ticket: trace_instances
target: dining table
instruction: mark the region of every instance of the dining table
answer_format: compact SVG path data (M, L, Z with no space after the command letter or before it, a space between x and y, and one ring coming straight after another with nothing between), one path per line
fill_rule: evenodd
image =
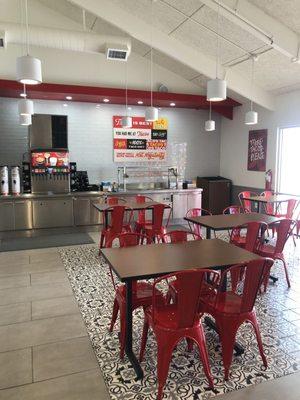
M235 264L244 263L262 257L219 239L212 239L210 240L199 240L180 243L166 243L143 245L119 248L105 248L101 250L102 255L119 279L119 280L125 284L126 296L126 333L125 352L136 373L138 379L143 379L143 371L133 351L132 340L132 289L134 281L155 278L167 274L192 269L213 269L220 270L225 269Z
M211 230L216 231L229 230L235 227L243 225L250 222L254 222L258 221L267 223L268 225L273 223L279 220L279 218L270 215L259 213L241 213L239 214L226 214L210 215L190 217L185 217L185 220L190 223L202 226L206 228L206 238L209 239L211 238Z
M258 213L261 213L263 205L268 204L266 203L271 203L276 205L274 213L275 215L280 204L286 202L292 198L294 196L290 196L281 194L275 194L271 196L264 196L260 195L254 196L243 196L242 195L241 200L246 200L252 202L256 205L256 209L258 210Z

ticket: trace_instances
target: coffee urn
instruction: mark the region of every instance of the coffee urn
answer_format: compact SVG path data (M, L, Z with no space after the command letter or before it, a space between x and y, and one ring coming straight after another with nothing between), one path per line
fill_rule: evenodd
M20 195L20 169L18 166L15 166L11 167L11 184L12 194L15 195Z
M1 189L1 195L8 195L9 193L9 179L8 170L8 166L0 166L0 171Z

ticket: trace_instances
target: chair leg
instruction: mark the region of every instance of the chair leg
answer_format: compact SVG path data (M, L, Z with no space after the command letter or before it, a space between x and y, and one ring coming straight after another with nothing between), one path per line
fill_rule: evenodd
M103 249L105 236L101 231L99 246L99 256L101 252L102 247Z
M209 383L209 388L214 388L214 386L210 368L209 359L206 346L206 342L205 337L202 326L200 325L195 338L199 351L200 356L203 366L204 371Z
M282 261L284 267L286 279L289 289L291 286L290 282L289 277L287 266L285 261L283 257L279 259Z
M257 315L253 314L251 319L249 319L254 329L256 336L260 354L265 368L269 367L268 366L267 360L264 353L262 340L256 316Z
M222 347L222 354L224 370L224 374L225 380L229 380L229 372L232 360L233 352L235 341L236 334L238 327L238 325L227 319L226 321L217 321L216 320L220 339Z
M158 334L157 341L158 348L157 353L157 369L158 389L157 400L161 400L163 396L163 390L168 376L169 366L172 355L174 344L172 341L166 341L165 338L159 338Z
M149 324L146 317L145 318L143 328L141 343L140 353L139 356L139 361L142 362L144 357L145 350L147 341L149 326Z
M114 331L113 330L113 328L117 318L119 310L119 305L117 300L115 297L114 302L112 316L110 327L110 332Z

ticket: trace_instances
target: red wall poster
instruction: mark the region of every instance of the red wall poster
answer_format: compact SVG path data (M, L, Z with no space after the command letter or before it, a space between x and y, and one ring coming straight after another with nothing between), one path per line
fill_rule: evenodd
M248 155L248 171L266 171L266 167L267 145L267 129L261 130L255 130L249 131Z
M163 161L166 159L167 143L167 136L168 122L165 118L161 118L153 123L145 121L145 117L132 117L132 128L122 128L122 124L121 122L122 116L113 116L113 140L114 162L134 162Z

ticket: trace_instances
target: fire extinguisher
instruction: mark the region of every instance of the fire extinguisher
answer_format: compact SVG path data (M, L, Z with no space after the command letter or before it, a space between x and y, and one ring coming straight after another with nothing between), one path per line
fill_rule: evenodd
M272 189L272 179L273 179L272 175L272 171L270 168L267 172L266 170L265 177L265 190L271 191Z

